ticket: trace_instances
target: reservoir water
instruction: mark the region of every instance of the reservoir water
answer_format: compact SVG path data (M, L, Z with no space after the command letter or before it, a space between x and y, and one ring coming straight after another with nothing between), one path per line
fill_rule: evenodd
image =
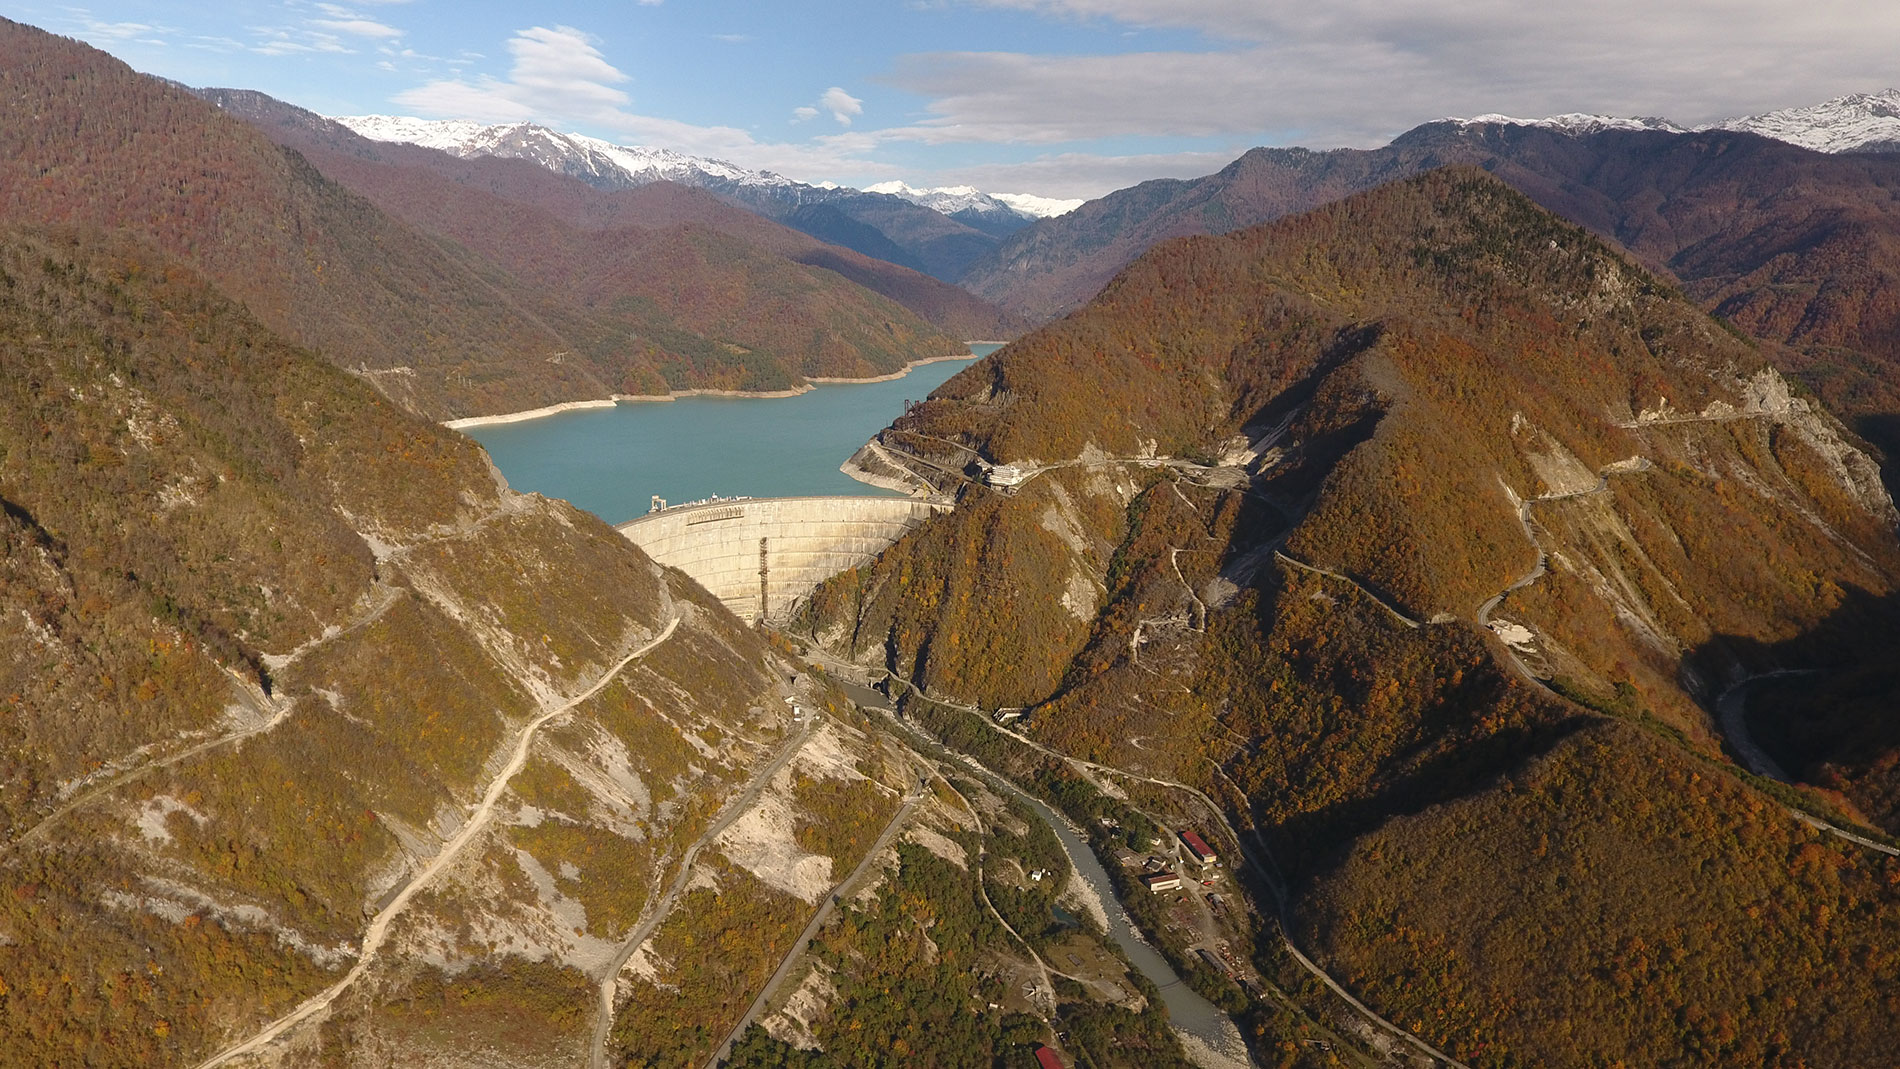
M576 410L530 421L468 428L466 432L484 446L514 489L564 499L615 524L646 514L653 494L677 503L718 496L886 495L891 493L848 478L838 468L861 445L902 413L905 400L920 400L962 368L999 346L971 345L972 359L921 364L899 378L883 382L822 384L798 396L776 398L697 396L666 402L626 402L611 408Z

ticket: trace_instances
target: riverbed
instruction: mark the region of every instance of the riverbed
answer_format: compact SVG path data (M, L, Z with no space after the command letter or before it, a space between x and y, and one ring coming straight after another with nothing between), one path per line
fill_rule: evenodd
M896 717L884 695L868 687L839 677L838 681L859 707L878 710L906 732L919 750L966 766L992 786L1026 803L1055 833L1085 891L1102 907L1097 920L1105 920L1108 935L1130 962L1157 987L1172 1027L1192 1060L1203 1069L1244 1069L1252 1064L1238 1026L1228 1015L1188 986L1161 953L1139 935L1116 894L1112 881L1095 854L1072 824L1054 809L967 755L948 749L912 724Z
M634 402L562 412L526 421L464 428L483 445L514 489L560 498L616 524L644 515L655 495L676 503L714 497L771 497L817 495L889 496L894 492L860 483L838 469L862 444L903 413L906 401L920 400L975 359L997 349L998 345L971 345L972 358L918 364L901 377L868 383L822 383L804 393L783 397L691 396L660 402Z

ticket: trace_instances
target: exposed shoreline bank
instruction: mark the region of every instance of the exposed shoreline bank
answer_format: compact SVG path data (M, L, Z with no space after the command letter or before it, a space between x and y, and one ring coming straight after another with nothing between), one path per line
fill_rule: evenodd
M920 366L950 361L978 359L975 354L965 353L923 358L908 362L903 369L886 375L871 377L808 377L808 382L816 384L865 384L892 381L905 377L912 370ZM986 342L971 342L970 344L993 344Z
M949 361L978 359L973 352L922 358L907 362L902 370L881 376L857 378L837 377L809 377L806 382L795 388L775 391L749 391L703 388L695 388L654 395L613 394L608 398L566 402L504 414L465 417L444 421L440 425L454 430L517 423L548 417L571 411L610 408L622 403L656 403L701 396L768 399L798 396L827 384L868 384L892 381L902 378L919 366ZM993 343L972 341L972 345Z

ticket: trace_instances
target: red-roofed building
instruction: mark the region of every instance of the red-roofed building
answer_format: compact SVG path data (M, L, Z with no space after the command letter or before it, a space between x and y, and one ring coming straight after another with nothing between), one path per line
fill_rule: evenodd
M1038 1064L1041 1069L1067 1069L1066 1065L1051 1047L1039 1046L1035 1052Z
M1142 884L1153 893L1180 889L1183 885L1183 880L1176 872L1164 870L1159 872L1144 875L1139 878Z
M1191 830L1185 830L1180 833L1180 838L1196 861L1205 866L1214 863L1218 860L1218 856L1197 833Z

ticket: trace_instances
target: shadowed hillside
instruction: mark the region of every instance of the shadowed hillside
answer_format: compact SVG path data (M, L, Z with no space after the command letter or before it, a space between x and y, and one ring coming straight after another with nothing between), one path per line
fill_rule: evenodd
M1895 978L1894 899L1884 857L1814 833L1728 764L1706 705L1746 664L1712 640L1790 641L1818 626L1856 590L1888 591L1900 569L1894 512L1873 464L1824 410L1773 370L1773 349L1730 330L1606 243L1475 169L1451 167L1248 231L1163 244L1127 268L1087 308L976 363L878 438L884 461L961 492L961 506L815 595L805 623L814 639L949 698L1028 709L1032 737L1090 760L1200 787L1256 832L1291 887L1291 931L1372 1004L1470 1064L1795 1064L1860 1060L1895 1038L1879 992ZM1827 911L1832 927L1804 927L1761 912L1762 897ZM975 485L992 463L1016 464L1025 480L1006 494ZM1797 804L1830 813L1827 799L1794 793Z
M1068 215L1026 227L963 277L964 285L1034 319L1047 319L1079 305L1140 252L1171 236L1224 233L1312 207L1408 174L1458 162L1481 165L1552 210L1624 245L1650 268L1674 274L1690 297L1761 337L1789 343L1773 360L1816 392L1860 433L1891 453L1900 445L1888 423L1900 406L1892 367L1900 357L1900 213L1893 208L1893 191L1900 186L1900 161L1885 155L1828 155L1745 134L1606 131L1580 137L1537 127L1440 123L1420 127L1379 150L1254 149L1217 174L1190 181L1156 181L1110 194Z

